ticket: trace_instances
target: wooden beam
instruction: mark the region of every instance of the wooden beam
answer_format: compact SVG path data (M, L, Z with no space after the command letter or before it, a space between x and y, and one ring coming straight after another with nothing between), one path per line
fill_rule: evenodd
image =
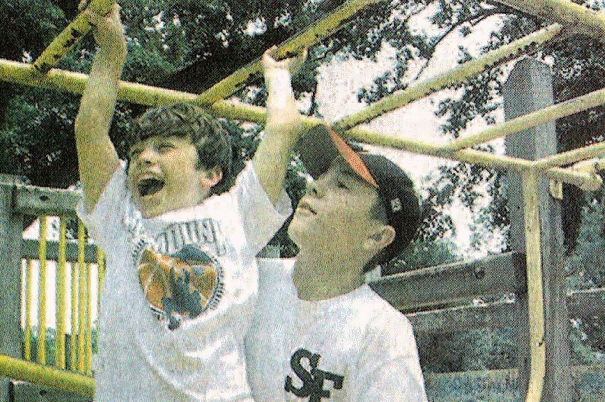
M567 298L567 303L570 317L582 317L605 316L605 288L601 288L597 289L594 289L570 292Z
M514 325L518 311L514 303L507 303L501 302L475 306L465 306L412 313L406 314L416 332L440 333L445 332L463 331L480 328L490 328Z
M416 332L424 332L435 333L459 331L489 327L494 328L517 324L519 310L515 302L497 302L479 305L471 305L409 313L405 314L411 322ZM605 288L570 292L567 297L570 318L577 318L599 316L605 316Z
M39 243L37 240L27 239L23 239L21 250L21 257L37 260L38 258ZM78 241L66 241L65 254L65 260L69 262L78 262L78 246L79 248ZM48 260L58 261L59 257L59 242L47 240L46 245L46 255ZM97 264L98 260L97 246L93 244L85 244L85 262Z
M548 180L537 175L541 172L533 167L520 174L509 170L506 184L510 225L509 240L511 249L527 253L528 286L527 299L522 296L518 299L521 311L518 315L520 319L517 326L520 345L527 345L527 348L520 348L518 354L522 380L520 391L522 395L529 382L528 401L566 402L571 400L571 385L569 376L568 317L566 302L564 268L562 263L563 249L560 202L550 197ZM527 57L516 64L503 88L505 117L508 121L554 104L550 66ZM555 154L558 146L554 121L549 121L527 129L516 135L506 137L505 143L507 155L534 161ZM527 355L531 346L531 357ZM533 375L529 381L530 370Z
M479 260L450 264L427 268L380 278L370 283L372 288L395 307L400 310L408 310L482 296L521 292L525 292L525 266L523 253L507 253Z
M80 191L47 188L43 187L21 185L16 188L14 199L14 207L17 212L28 215L65 215L76 216L76 206L82 195Z

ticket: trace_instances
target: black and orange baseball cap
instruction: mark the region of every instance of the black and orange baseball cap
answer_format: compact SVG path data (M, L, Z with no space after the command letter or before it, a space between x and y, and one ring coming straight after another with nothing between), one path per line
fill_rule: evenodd
M388 262L399 254L410 243L418 228L420 220L420 211L418 198L412 181L402 169L384 156L355 150L340 137L336 132L326 125L322 124L311 127L302 135L297 145L301 160L307 171L313 178L317 178L327 171L336 157L342 156L357 174L366 181L375 187L384 207L389 225L395 229L396 233L395 239L387 248L381 263Z

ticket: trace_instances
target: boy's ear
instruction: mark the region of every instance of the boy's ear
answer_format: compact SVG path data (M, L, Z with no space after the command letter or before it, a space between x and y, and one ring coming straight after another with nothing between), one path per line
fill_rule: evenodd
M202 185L206 187L212 187L219 183L223 176L222 170L217 166L213 167L204 171L200 178Z
M386 247L394 241L396 234L395 230L392 226L388 225L380 225L373 231L369 234L364 243L364 247L369 251L377 252L381 250Z

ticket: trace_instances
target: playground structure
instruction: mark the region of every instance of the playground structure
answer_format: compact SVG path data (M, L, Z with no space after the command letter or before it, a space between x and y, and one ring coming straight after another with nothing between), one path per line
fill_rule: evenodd
M448 301L490 294L516 293L516 306L501 304L472 309L432 311L409 315L416 329L430 331L435 322L441 322L439 328L457 329L465 325L520 325L519 338L525 346L518 362L526 401L570 401L569 360L565 334L568 316L590 308L604 312L605 290L567 295L562 285L558 202L554 197L559 183L569 183L585 190L595 190L603 184L595 172L564 167L579 163L597 165L605 154L605 142L562 153L555 154L554 120L605 103L604 89L552 106L552 94L542 88L549 88L547 68L530 59L522 59L511 73L505 95L506 122L483 131L441 144L396 137L364 128L361 124L472 77L493 66L516 59L557 36L567 26L573 26L577 32L605 38L605 16L565 0L506 0L501 2L554 23L547 27L428 80L419 82L333 124L333 128L346 137L361 142L505 170L510 173L509 185L511 202L510 209L515 252L480 261L435 267L379 279L371 285L401 311ZM92 384L89 348L90 320L80 315L78 337L72 332L71 342L77 343L79 361L68 366L79 375L65 370L65 328L59 328L65 321L65 308L57 308L57 356L55 369L44 365L44 342L37 342L37 363L28 362L28 341L24 353L14 348L0 351L0 375L92 395ZM126 82L120 82L118 97L123 100L154 107L179 102L191 102L206 107L215 115L232 119L263 123L266 117L265 109L225 100L261 70L258 60L232 74L202 94L192 94ZM0 227L7 236L2 245L3 265L21 268L21 258L29 254L21 239L23 215L72 215L78 195L72 192L33 188L13 183L1 185ZM48 47L38 59L30 64L0 59L0 79L13 83L81 93L86 85L87 75L51 68L90 27L80 14ZM326 37L361 8L378 0L352 0L279 47L279 54L296 52ZM79 285L72 287L71 298L78 292L80 306L90 304L85 288L90 285L87 263L97 262L102 266L102 254L87 250L82 238L78 246ZM38 260L55 259L64 267L68 256L62 234L56 257L50 258L43 235L37 247ZM507 142L507 155L499 155L471 148L503 136ZM5 317L13 318L9 332L20 341L20 313L2 316L1 326L5 327ZM0 289L21 289L20 282L3 273ZM102 12L114 3L109 0L94 0L88 5ZM305 116L304 125L311 126L320 123L319 119ZM57 303L65 303L64 296L57 295ZM41 328L44 314L39 312ZM44 307L42 291L39 304ZM72 312L72 328L76 313ZM71 357L77 346L73 343Z

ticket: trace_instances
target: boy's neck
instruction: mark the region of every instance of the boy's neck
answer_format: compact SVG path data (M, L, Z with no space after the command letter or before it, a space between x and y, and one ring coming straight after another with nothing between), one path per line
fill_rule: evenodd
M323 300L346 294L356 289L364 284L364 277L361 266L349 260L340 260L336 258L320 258L308 256L303 251L297 255L292 278L297 291L299 300L314 301Z

